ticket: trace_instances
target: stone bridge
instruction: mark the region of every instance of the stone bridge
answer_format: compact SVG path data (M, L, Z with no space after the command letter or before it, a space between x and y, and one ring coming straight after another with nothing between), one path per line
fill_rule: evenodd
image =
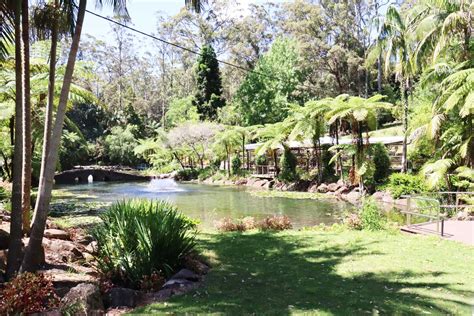
M88 183L90 175L93 182L102 181L138 181L149 180L153 177L148 176L140 175L122 171L108 169L90 168L85 169L75 169L64 171L55 175L55 184L69 184L84 183Z

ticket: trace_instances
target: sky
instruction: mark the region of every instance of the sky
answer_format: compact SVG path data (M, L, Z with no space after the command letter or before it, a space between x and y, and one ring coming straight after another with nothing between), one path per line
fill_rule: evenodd
M184 6L185 0L127 0L127 6L132 23L135 28L146 33L154 33L156 26L157 16L159 12L169 15L177 14ZM105 42L111 41L110 27L110 23L90 14L86 13L83 31L83 34L88 34L100 39L107 41ZM113 13L112 10L106 7L101 9L96 8L95 1L88 1L87 5L87 9L104 16L112 17ZM251 3L255 3L260 4L266 2L265 0L239 0L240 5L243 9ZM272 2L282 2L283 0L275 0Z

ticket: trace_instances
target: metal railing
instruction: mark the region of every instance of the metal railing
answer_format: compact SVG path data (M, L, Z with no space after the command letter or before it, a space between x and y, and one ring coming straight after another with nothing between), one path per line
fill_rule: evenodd
M462 196L469 196L474 195L474 192L437 192L430 194L438 197L429 197L418 195L402 195L401 197L407 200L405 209L400 212L407 215L407 226L411 226L412 216L429 218L429 222L436 221L436 232L442 236L444 236L444 228L445 214L448 214L450 210L456 211L462 209L474 209L474 205L461 204ZM452 195L455 195L454 204L441 204L448 200L452 200Z

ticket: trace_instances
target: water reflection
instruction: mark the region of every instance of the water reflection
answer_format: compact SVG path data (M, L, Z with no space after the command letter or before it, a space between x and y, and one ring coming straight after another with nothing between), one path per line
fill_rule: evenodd
M289 216L294 226L298 227L314 225L321 223L331 224L339 220L345 210L351 206L347 203L333 200L314 200L306 199L302 200L283 198L261 198L252 196L249 192L250 188L240 187L225 187L194 184L181 184L169 179L156 179L149 182L134 182L124 183L96 182L86 185L57 186L66 197L61 201L72 202L111 202L127 198L140 198L168 200L176 205L182 212L191 217L199 219L204 227L213 227L215 221L224 217L239 218L247 216L252 216L258 219L273 214L280 214Z

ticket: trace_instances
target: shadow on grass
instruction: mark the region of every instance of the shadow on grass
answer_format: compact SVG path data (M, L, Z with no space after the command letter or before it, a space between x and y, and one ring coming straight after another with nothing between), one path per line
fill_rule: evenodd
M301 236L295 237L266 233L254 234L222 234L203 240L204 248L214 251L220 263L214 267L203 286L195 292L179 297L174 297L166 304L155 304L136 310L135 313L192 313L257 314L274 314L283 315L295 312L310 312L315 310L332 314L345 315L379 312L383 314L420 314L423 310L432 313L453 314L452 306L458 309L469 309L464 302L444 299L443 303L439 304L441 299L423 295L423 289L429 287L430 291L441 289L456 293L448 284L434 282L428 283L415 281L427 275L420 273L415 273L408 270L398 272L357 274L348 272L346 277L336 273L337 266L346 260L356 260L362 256L378 256L383 254L370 249L371 243L367 243L355 241L339 246L333 244L325 246L324 241L332 236L318 239ZM444 272L431 272L428 276L442 276ZM378 271L368 266L367 271ZM315 245L315 241L322 241Z

